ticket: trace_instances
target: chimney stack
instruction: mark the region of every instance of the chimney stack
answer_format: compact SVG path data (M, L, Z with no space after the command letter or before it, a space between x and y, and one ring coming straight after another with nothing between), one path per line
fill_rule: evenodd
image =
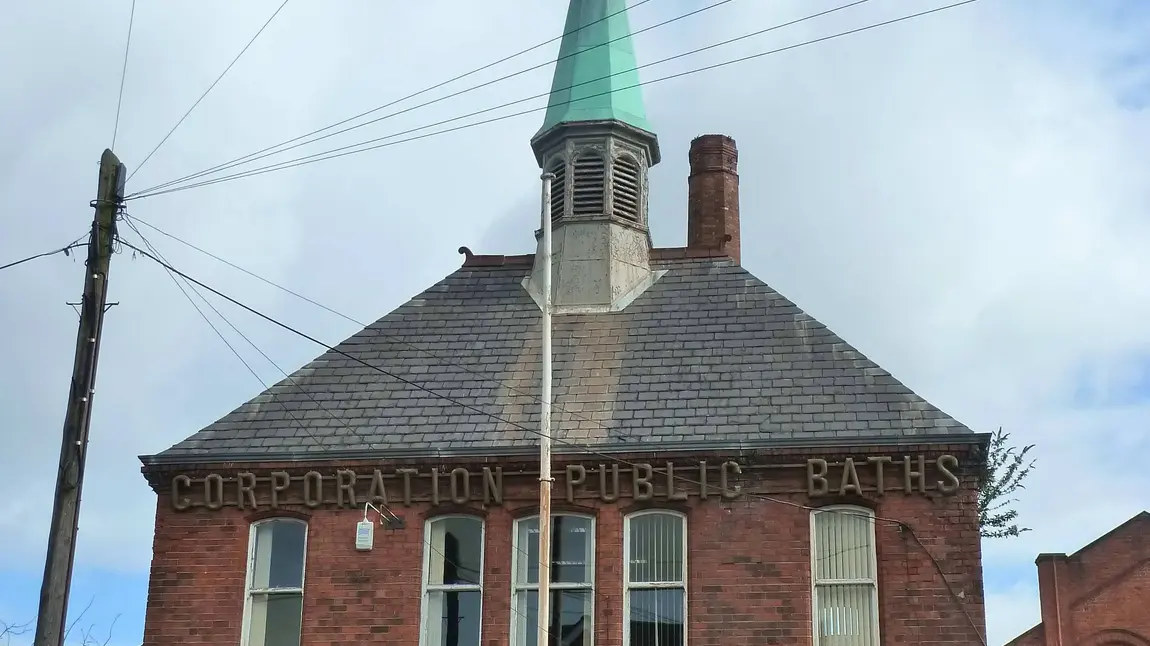
M1044 553L1035 558L1038 571L1041 617L1045 638L1043 646L1069 646L1077 641L1076 636L1072 634L1072 622L1069 604L1072 588L1071 573L1069 569L1069 559L1066 554Z
M692 140L689 153L690 170L688 196L688 248L722 250L738 264L741 258L740 249L738 154L733 138L723 135L712 134L700 136Z

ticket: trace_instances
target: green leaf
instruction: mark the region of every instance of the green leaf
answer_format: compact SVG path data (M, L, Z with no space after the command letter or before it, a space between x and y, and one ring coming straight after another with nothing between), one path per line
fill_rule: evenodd
M983 538L995 538L1016 537L1031 529L1017 525L1018 512L1009 507L1018 500L1012 495L1017 491L1025 488L1024 481L1034 468L1034 460L1027 461L1027 456L1035 445L1027 445L1020 449L1009 444L1010 435L1000 427L991 437L986 462L980 474L981 483L978 498L980 533Z

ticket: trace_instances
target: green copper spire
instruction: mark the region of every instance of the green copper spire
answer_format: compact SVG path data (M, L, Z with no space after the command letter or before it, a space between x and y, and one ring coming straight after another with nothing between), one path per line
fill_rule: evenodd
M626 10L626 0L570 0L570 4L546 115L539 135L561 123L616 120L648 132L653 132L647 120L640 90L636 59L632 44Z

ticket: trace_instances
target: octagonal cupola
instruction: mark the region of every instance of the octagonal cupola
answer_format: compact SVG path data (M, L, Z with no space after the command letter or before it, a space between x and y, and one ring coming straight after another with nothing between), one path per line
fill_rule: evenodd
M659 161L658 141L646 118L624 0L571 0L544 123L530 143L542 170L554 176L549 210L553 229L553 302L557 313L619 310L656 279L649 267L650 239L648 225L648 170ZM538 271L537 265L527 286L538 302Z

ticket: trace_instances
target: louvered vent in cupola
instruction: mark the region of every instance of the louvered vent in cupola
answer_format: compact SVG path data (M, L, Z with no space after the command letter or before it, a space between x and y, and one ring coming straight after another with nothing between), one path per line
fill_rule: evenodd
M636 222L640 221L640 168L637 162L630 156L622 156L616 160L613 169L613 212L620 217Z
M566 164L564 160L560 159L552 163L548 172L554 175L551 186L550 206L550 210L552 221L563 217L566 192Z
M581 153L575 160L573 166L573 215L593 215L605 213L605 186L606 170L603 157L596 153Z

